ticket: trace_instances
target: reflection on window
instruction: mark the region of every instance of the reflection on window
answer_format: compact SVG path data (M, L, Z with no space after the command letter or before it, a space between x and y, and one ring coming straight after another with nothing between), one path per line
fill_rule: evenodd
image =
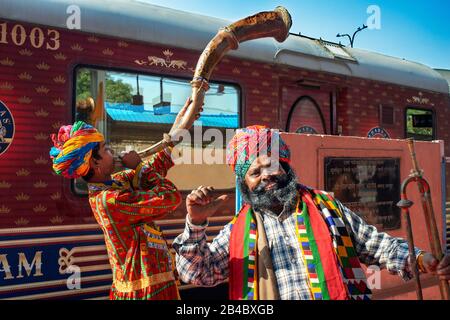
M174 121L177 114L191 94L191 86L188 80L162 76L156 76L96 69L78 68L76 72L76 120L83 120L97 127L105 136L106 141L117 154L123 151L135 150L139 151L161 140L163 133L168 133ZM206 138L198 140L185 141L181 144L183 153L189 152L193 155L198 151L202 152L211 148L211 144L215 145L217 156L224 158L217 163L211 164L199 163L198 159L194 164L180 164L171 169L168 176L180 189L188 190L203 185L212 185L219 189L225 189L234 188L235 182L232 172L225 164L226 129L236 129L239 125L238 113L239 107L239 88L228 84L216 83L210 83L210 88L205 97L202 115L194 124L191 136L194 137L194 132ZM75 184L75 190L79 193L85 193L86 185L82 179L76 179ZM220 142L213 138L207 138L212 129L225 138Z
M416 140L423 140L427 141L435 139L435 133L434 116L433 111L429 110L413 108L406 108L406 138L413 138Z

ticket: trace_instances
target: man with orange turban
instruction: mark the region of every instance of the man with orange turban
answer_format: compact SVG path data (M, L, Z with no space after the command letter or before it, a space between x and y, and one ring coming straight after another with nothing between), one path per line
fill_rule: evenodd
M254 300L258 299L341 300L353 299L360 300L370 299L371 293L360 263L386 268L390 273L401 275L406 281L412 277L407 242L380 232L373 226L367 224L357 215L344 206L329 193L299 184L290 164L290 151L277 131L261 126L252 126L237 131L227 147L227 162L234 169L244 204L233 220L228 224L211 243L207 243L205 232L209 217L219 210L226 197L212 198L213 187L199 187L186 198L187 214L185 232L175 239L173 246L177 253L177 271L184 282L204 286L213 286L229 278L229 291L230 299ZM443 279L450 279L450 255L445 256L441 263L432 255L416 248L416 258L421 271L436 273Z
M95 217L103 231L111 267L113 271L113 282L109 299L139 299L146 300L179 299L174 263L167 245L160 230L153 221L175 210L181 202L181 195L173 183L165 178L168 170L174 165L169 148L154 155L147 161L143 161L134 150L121 156L122 165L130 169L114 173L114 160L112 151L105 143L103 135L93 127L79 120L74 125L62 126L57 134L52 135L54 146L50 151L54 172L70 179L81 177L88 182L90 204ZM189 98L175 122L179 121L190 102Z

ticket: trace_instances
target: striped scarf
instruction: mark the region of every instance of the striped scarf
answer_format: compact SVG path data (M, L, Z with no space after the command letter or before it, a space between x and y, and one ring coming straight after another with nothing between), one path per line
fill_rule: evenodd
M343 215L333 198L328 193L318 190L307 189L303 187L299 189L299 197L296 210L296 232L299 244L307 271L307 276L312 299L317 300L370 300L371 293L351 239L344 222ZM258 258L257 241L258 237L256 221L250 205L245 205L233 219L230 241L230 300L258 300L258 281L257 262Z

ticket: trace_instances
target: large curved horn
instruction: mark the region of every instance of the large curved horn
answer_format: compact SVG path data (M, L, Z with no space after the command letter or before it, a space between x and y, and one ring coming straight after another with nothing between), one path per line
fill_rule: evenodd
M230 50L236 50L241 42L267 37L274 37L278 42L282 42L288 37L290 28L292 24L291 17L288 11L283 7L279 6L273 11L258 13L252 16L247 17L220 29L216 35L208 44L199 58L191 84L192 88L191 103L179 123L174 125L169 133L164 135L162 140L148 148L137 152L143 157L148 156L161 150L168 146L173 146L178 143L176 137L180 130L185 129L190 129L195 121L195 116L203 105L205 94L209 87L208 82L214 68L226 53Z

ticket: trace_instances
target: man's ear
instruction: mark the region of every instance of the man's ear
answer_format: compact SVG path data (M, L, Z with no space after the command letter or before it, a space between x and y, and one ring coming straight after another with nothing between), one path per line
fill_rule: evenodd
M91 157L89 161L89 164L90 168L94 168L98 167L98 160L94 159L96 158Z

